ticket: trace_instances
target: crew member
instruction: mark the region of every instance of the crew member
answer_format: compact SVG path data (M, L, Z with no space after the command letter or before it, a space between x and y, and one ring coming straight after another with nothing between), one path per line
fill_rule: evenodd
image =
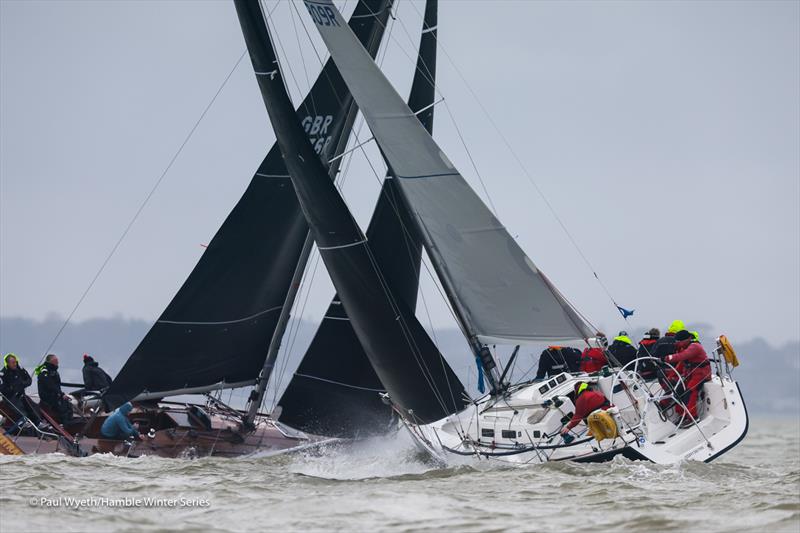
M48 354L45 359L44 363L36 368L37 382L40 404L50 410L61 424L69 422L73 417L72 407L68 396L61 391L61 379L58 370L59 360L55 354Z
M38 416L29 404L25 395L25 389L32 384L32 380L29 374L19 363L19 359L16 354L8 353L3 360L4 364L0 372L0 393L2 393L4 400L13 406L8 414L13 416L15 420L18 419L18 415L27 416L33 423L38 425L41 422Z
M561 434L565 435L574 427L582 421L585 423L587 418L590 414L598 409L607 410L611 405L607 398L603 394L592 387L586 382L581 382L576 387L575 411L573 416L565 427L561 430Z
M636 359L637 355L637 351L628 335L626 331L620 331L617 337L616 336L608 349L609 353L614 357L621 367L626 365Z
M681 395L681 399L692 419L697 420L697 405L700 388L703 383L711 379L711 369L709 359L701 343L695 341L691 333L685 330L681 330L675 336L677 349L675 354L668 355L665 360L669 364L675 365L683 380L685 390ZM679 405L675 408L679 414L683 414L683 408ZM684 421L684 425L690 425L694 422L690 419Z
M587 347L583 352L581 356L580 372L591 373L597 372L607 364L607 359L605 354L605 350L608 345L607 338L601 331L596 334L596 340L597 346L593 347Z
M675 353L675 336L678 331L685 330L685 326L682 320L674 320L670 325L664 337L660 338L653 346L652 351L653 356L663 360L669 355Z
M84 365L82 370L84 385L86 390L95 391L103 391L111 385L112 379L89 354L83 354L83 361Z
M540 355L537 373L534 379L542 379L546 377L550 377L563 372L568 372L573 373L578 372L580 365L581 351L575 348L556 346L549 346Z
M660 337L660 330L657 328L651 328L643 337L639 344L636 357L642 359L637 365L637 371L644 380L651 380L657 378L656 366L654 361L646 358L654 357L654 346Z
M142 436L129 420L128 415L131 411L133 407L130 402L126 402L112 413L104 422L101 427L101 433L106 439L121 440L125 440L131 437L142 440Z

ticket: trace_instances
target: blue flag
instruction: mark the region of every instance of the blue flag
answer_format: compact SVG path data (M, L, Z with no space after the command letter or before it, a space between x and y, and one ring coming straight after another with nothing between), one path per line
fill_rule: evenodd
M483 371L480 357L476 355L475 362L476 360L478 380L477 385L479 391L482 395L485 391L485 387Z
M626 321L628 317L633 315L635 311L635 309L631 310L628 310L618 305L616 305L617 308L622 315Z

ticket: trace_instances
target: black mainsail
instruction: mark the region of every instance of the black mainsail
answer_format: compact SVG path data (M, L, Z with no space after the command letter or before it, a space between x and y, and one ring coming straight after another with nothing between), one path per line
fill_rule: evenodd
M358 104L398 184L403 197L414 214L420 236L472 346L479 352L482 343L496 342L514 344L547 340L573 340L591 336L590 328L526 255L509 233L474 192L436 143L415 118L413 113L346 27L338 10L330 0L305 0L306 6L341 73Z
M326 169L297 120L286 92L272 45L257 3L235 0L243 30L248 37L250 55L265 104L300 203L318 248L354 330L378 376L395 403L423 422L433 421L463 408L465 400L464 388L407 305L396 297L363 234L328 176Z
M295 428L318 434L350 438L387 428L392 416L391 410L377 396L383 387L369 360L337 295L333 300L302 361L278 403L281 408L279 420ZM388 175L383 184L375 210L366 233L372 252L396 298L412 311L416 308L422 244L414 232L414 223L397 190L395 180ZM427 0L416 69L408 102L428 132L432 133L435 90L437 9L439 0Z
M252 385L261 371L304 248L308 227L299 206L278 146L274 144L256 172L246 191L209 244L200 260L168 306L124 365L104 397L110 409L132 398L142 399ZM347 88L330 59L296 114L317 152L329 159L343 153L357 110ZM353 13L350 25L360 41L373 55L377 52L388 17L391 0L361 0ZM330 166L331 176L338 171L339 159Z

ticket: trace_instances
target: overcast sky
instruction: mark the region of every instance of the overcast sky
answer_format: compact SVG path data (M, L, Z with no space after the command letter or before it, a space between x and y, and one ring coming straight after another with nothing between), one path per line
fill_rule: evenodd
M636 312L631 327L665 326L675 318L712 324L737 340L762 336L775 343L800 339L800 2L566 2L440 1L438 82L503 222L535 262L586 316L613 332L625 324L481 109L484 105L616 300ZM49 313L68 314L203 110L245 48L232 1L101 2L0 0L0 315L41 318ZM175 293L242 192L274 139L249 61L244 59L78 311L76 319L120 314L154 321ZM321 68L312 48L325 51L301 4L297 10L313 38L311 43L287 0L276 6L274 17L296 103ZM400 0L383 67L401 94L408 94L423 3ZM355 154L342 189L362 228L366 226L380 184L361 155ZM486 197L443 103L438 105L434 129L437 141L482 197ZM320 318L334 290L319 264L303 316ZM436 327L453 325L449 313L428 279L423 281L424 292ZM355 2L336 2L347 16Z

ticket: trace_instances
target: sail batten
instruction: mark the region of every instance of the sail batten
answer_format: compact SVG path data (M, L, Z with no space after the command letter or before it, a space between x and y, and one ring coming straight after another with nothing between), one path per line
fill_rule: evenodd
M588 325L569 312L569 305L549 284L505 228L471 188L430 135L411 116L412 112L344 24L338 11L330 0L306 0L306 5L330 53L352 93L393 175L398 178L399 190L412 211L434 266L469 336L497 339L506 342L585 338L591 334Z

